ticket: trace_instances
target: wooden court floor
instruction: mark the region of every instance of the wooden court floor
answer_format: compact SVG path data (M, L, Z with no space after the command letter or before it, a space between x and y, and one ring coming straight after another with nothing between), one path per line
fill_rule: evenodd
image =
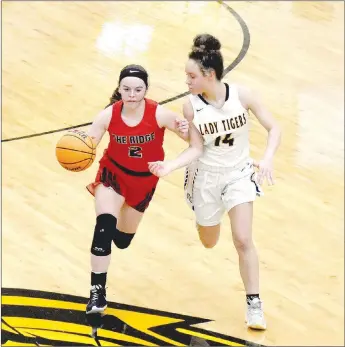
M257 89L283 128L282 143L275 161L276 186L264 186L265 196L255 203L254 234L260 257L261 287L268 327L266 332L249 332L244 325L244 293L238 269L238 259L232 243L229 222L224 218L220 241L214 249L204 249L199 242L192 213L183 200L183 169L160 181L153 203L146 214L131 247L125 251L113 251L112 262L108 275L108 299L113 302L212 320L198 326L204 329L265 345L344 345L344 6L344 2L225 2L128 2L2 1L2 288L51 292L87 298L89 289L89 251L95 220L93 199L84 187L93 179L97 169L97 162L85 172L73 173L63 170L55 160L55 142L64 134L55 130L87 123L107 104L109 96L116 87L119 70L128 63L138 63L149 69L151 85L148 96L161 102L186 92L184 66L193 37L200 32L211 32L222 41L225 64L234 68L225 76L225 81L245 84ZM260 158L266 143L265 132L253 118L251 124L251 150L253 157ZM186 147L175 135L166 134L165 148L167 157L172 158ZM180 112L184 98L178 98L165 106ZM34 323L23 319L21 328L23 337L30 337L23 327ZM108 141L105 136L98 150L97 161ZM3 311L12 301L3 296ZM30 304L24 300L22 306L31 312ZM15 319L4 315L8 322ZM11 330L3 325L3 332Z

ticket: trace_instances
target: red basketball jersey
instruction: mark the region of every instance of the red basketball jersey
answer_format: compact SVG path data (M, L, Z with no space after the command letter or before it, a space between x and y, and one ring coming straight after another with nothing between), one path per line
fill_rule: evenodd
M121 112L123 105L122 101L116 102L113 106L112 117L108 129L110 138L108 147L105 151L104 156L108 158L127 169L136 172L148 172L148 162L153 161L160 161L164 160L164 155L163 144L165 128L160 128L157 123L156 118L156 111L158 103L152 100L145 98L145 108L143 117L141 121L138 125L132 127L125 124L121 117Z

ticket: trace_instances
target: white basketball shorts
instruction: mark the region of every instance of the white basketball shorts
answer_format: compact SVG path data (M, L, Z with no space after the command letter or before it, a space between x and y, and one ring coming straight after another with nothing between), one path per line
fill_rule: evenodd
M185 170L184 193L187 204L191 207L196 216L196 222L202 226L213 226L219 224L225 211L229 211L235 206L247 202L255 201L256 197L264 194L256 181L256 173L254 169L252 160L249 159L235 167L227 168L209 166L197 161L189 165Z

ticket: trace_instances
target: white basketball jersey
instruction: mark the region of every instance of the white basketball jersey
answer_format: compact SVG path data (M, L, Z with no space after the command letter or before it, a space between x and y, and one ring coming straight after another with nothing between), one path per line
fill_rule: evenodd
M198 160L206 165L224 167L232 167L249 158L249 116L247 111L242 105L239 99L236 85L229 85L225 83L226 87L226 100L222 108L219 109L211 105L200 95L191 95L189 96L194 112L194 118L193 123L202 135L204 142L204 154Z

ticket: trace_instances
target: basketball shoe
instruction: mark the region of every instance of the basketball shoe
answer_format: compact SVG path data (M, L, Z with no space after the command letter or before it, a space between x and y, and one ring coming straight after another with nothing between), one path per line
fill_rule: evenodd
M86 314L99 313L100 313L104 312L107 307L106 295L106 291L104 287L101 285L96 284L98 285L95 285L91 286L90 294L90 298L86 308Z
M252 329L263 330L267 329L266 328L266 322L264 316L263 309L263 305L262 301L258 298L255 298L249 302L249 305L247 302L246 322L248 327Z

